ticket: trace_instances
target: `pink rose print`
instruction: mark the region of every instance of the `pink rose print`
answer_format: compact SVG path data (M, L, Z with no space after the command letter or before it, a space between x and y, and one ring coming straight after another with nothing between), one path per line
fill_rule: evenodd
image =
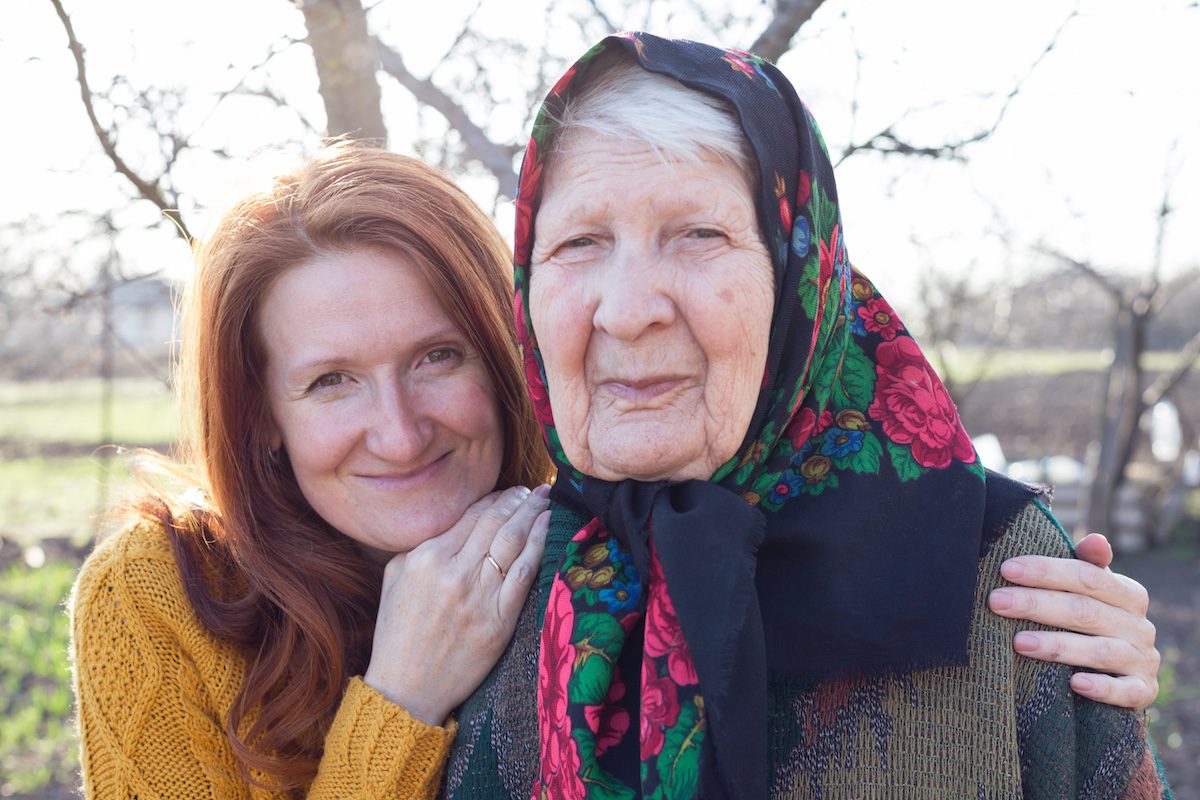
M811 437L817 422L817 416L810 407L802 407L787 427L786 432L791 441L794 450L799 451Z
M573 65L569 70L560 77L550 91L548 95L559 95L565 90L575 75L576 67Z
M539 183L543 166L539 159L537 143L535 139L531 138L526 148L518 191L517 216L515 228L515 259L518 264L525 265L529 263L532 246L533 208L534 193Z
M878 379L875 398L868 410L870 417L881 422L885 434L896 444L911 445L913 457L920 465L931 468L946 468L954 458L969 464L975 462L975 453L969 437L958 420L955 407L941 382L925 361L916 343L910 337L900 336L890 342L880 343L876 354Z
M807 172L802 170L799 174L798 179L798 184L796 201L797 207L805 205L809 200L811 196L811 177Z
M624 697L626 690L618 672L614 666L613 679L602 705L585 706L585 718L590 729L596 736L596 756L599 757L611 747L621 741L630 727L630 716L627 710L616 705Z
M687 649L682 630L675 613L657 555L651 548L651 562L648 586L649 590L645 627L644 651L647 656L655 658L665 656L668 660L668 673L673 681L680 686L698 684L698 677Z
M571 736L570 720L567 716L567 691L575 653L570 641L574 620L570 591L564 582L556 579L551 589L541 640L538 693L539 727L542 733L542 773L539 784L535 786L535 797L584 799L584 786L578 775L580 760L577 744Z
M879 333L883 339L889 341L893 340L902 328L900 321L886 300L881 297L875 297L859 308L857 313L862 320L867 331Z
M664 728L668 728L676 722L680 709L677 686L669 680L657 676L654 671L653 664L649 659L644 659L642 673L640 743L640 756L643 761L657 755L662 749L665 737Z

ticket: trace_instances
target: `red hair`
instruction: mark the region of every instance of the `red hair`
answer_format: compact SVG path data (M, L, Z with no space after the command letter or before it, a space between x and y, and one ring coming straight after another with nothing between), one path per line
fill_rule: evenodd
M418 266L444 310L482 356L505 421L505 452L497 487L546 481L551 470L525 389L511 321L511 270L509 249L488 217L447 177L416 160L381 150L343 144L329 148L299 169L276 180L271 190L247 197L227 213L197 255L197 269L183 300L183 344L178 369L183 406L189 414L188 461L197 468L210 508L182 507L161 497L142 502L141 511L162 523L171 533L177 562L194 611L214 635L239 647L247 657L246 680L231 709L226 731L243 774L262 776L282 791L306 786L314 778L325 738L350 675L364 672L370 653L383 573L351 541L316 514L301 493L285 455L271 453L269 408L264 385L265 354L256 319L265 295L281 272L318 256L362 248L385 249Z

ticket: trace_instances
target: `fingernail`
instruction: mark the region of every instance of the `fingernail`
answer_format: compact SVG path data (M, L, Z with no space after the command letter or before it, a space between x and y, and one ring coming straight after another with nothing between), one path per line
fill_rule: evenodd
M1014 648L1019 652L1031 652L1037 650L1039 646L1039 639L1035 634L1027 632L1019 632L1014 638Z
M551 488L549 484L543 483L533 490L535 494L544 499L549 497Z
M1001 567L1001 573L1005 578L1012 579L1019 579L1025 574L1025 567L1019 562L1010 560L1004 562Z
M1072 686L1078 691L1086 692L1087 691L1091 691L1095 685L1093 680L1090 676L1083 674L1076 674L1071 681Z
M1014 599L1011 592L1002 589L994 590L989 596L989 604L993 610L1007 610L1013 607L1014 603Z

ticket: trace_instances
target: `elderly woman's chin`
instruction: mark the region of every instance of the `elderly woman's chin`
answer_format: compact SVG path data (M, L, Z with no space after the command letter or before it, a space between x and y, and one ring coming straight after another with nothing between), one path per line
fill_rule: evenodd
M576 434L562 436L565 456L584 474L610 481L633 479L644 481L668 480L677 482L691 479L706 480L726 461L736 453L749 420L732 419L738 414L728 415L722 420L700 412L686 414L644 410L619 414L596 413Z

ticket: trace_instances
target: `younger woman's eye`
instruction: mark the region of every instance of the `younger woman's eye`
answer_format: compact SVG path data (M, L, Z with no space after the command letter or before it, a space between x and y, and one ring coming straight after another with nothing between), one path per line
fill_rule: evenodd
M451 362L461 355L459 351L453 348L447 347L442 348L438 348L429 352L426 356L426 361L435 364L442 364Z
M340 373L326 373L317 378L309 387L310 390L332 388L341 385L344 380L344 376Z

